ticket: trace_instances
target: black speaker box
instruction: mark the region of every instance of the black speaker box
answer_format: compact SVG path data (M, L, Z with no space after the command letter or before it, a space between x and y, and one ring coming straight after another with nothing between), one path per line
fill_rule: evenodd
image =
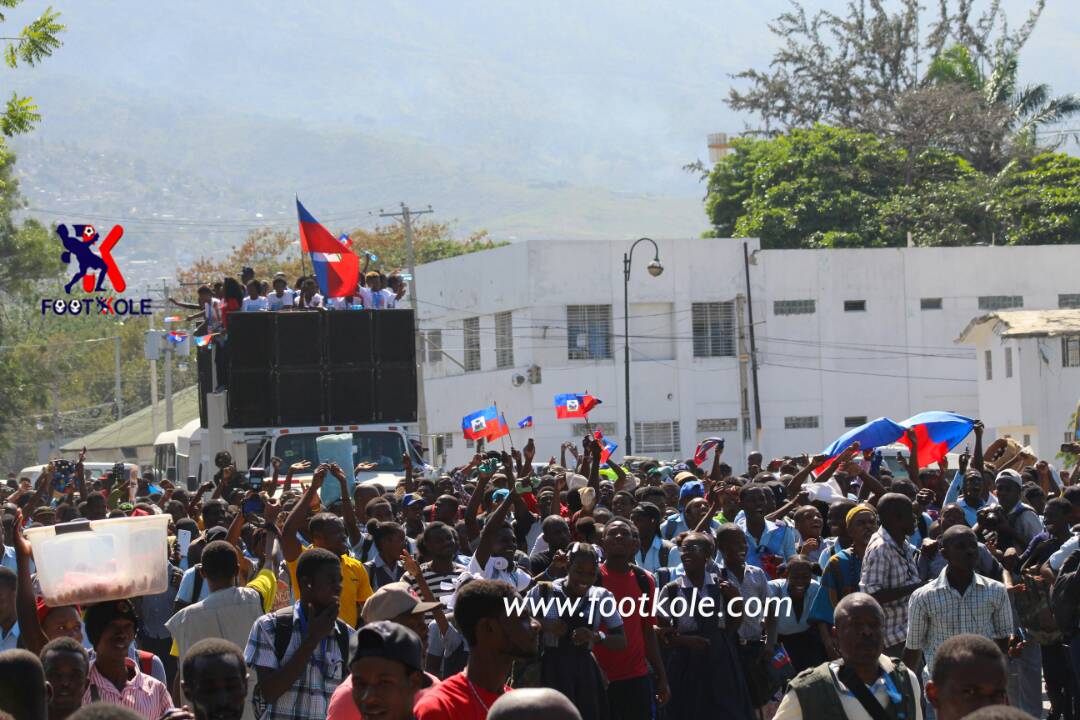
M376 363L406 363L415 364L416 360L415 354L414 315L412 310L395 310L374 311L375 326L374 350Z
M323 325L323 313L318 311L298 311L296 312L277 312L268 314L276 317L276 332L274 336L274 363L278 369L319 368L325 361L325 349Z
M228 315L228 367L232 370L268 371L272 363L272 351L275 332L275 313L261 312L233 312Z
M342 312L327 312L325 317L327 341L327 363L331 368L358 367L370 366L373 360L373 332L375 311L344 311Z
M308 370L281 370L275 373L277 420L279 426L317 425L325 423L325 411L326 399L323 373L318 368Z
M417 418L417 402L416 365L411 363L383 363L376 366L375 379L375 418L377 422L415 422Z
M371 365L360 368L335 368L328 373L327 406L327 422L331 424L366 424L375 422L374 405L374 371Z
M251 427L274 426L273 375L269 370L234 370L230 372L228 387L228 408L229 426L234 427Z

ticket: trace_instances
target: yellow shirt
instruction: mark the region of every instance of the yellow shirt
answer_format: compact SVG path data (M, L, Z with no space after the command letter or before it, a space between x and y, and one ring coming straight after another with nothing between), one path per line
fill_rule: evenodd
M342 577L342 589L340 599L339 618L353 628L357 627L358 618L358 606L374 594L370 582L367 572L362 563L347 554L340 557ZM299 599L300 595L296 574L297 561L286 562L289 571L294 598ZM304 547L305 551L310 548Z

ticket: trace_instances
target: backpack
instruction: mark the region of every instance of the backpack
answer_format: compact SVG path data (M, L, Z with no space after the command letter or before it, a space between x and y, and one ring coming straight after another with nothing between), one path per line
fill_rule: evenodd
M1050 607L1055 621L1061 631L1067 636L1071 635L1077 628L1079 618L1077 605L1080 601L1080 550L1075 550L1067 558L1061 568L1053 584L1050 595Z
M274 654L280 667L292 636L294 607L290 605L271 613L274 621L273 636ZM337 641L345 669L350 659L350 645L351 639L350 628L338 617L335 621L337 633ZM256 717L261 717L270 704L263 699L260 686L256 685L252 699Z

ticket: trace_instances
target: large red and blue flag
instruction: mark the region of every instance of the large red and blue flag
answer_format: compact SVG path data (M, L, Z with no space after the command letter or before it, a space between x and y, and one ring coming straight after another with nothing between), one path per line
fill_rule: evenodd
M862 425L847 431L825 449L822 454L826 455L826 461L816 468L814 472L819 472L839 456L854 442L859 441L860 450L864 450L891 444L903 437L904 429L901 425L887 418L882 417L868 422Z
M556 419L587 418L589 412L602 402L599 399L587 394L562 394L555 396Z
M941 411L928 411L913 416L899 423L904 429L911 429L915 431L917 450L917 460L919 467L926 467L941 461L951 449L960 444L974 428L974 419L954 413ZM898 440L910 449L910 443L905 435Z
M612 453L618 448L617 444L607 439L599 429L594 432L594 438L599 442L601 450L600 463L607 463Z
M359 271L359 259L356 254L328 231L308 212L297 198L297 206L301 249L309 254L320 291L326 297L346 297L354 294L358 285Z
M717 437L709 437L698 444L695 450L694 459L695 464L700 466L706 461L707 457L708 451L715 447L724 445L724 439Z

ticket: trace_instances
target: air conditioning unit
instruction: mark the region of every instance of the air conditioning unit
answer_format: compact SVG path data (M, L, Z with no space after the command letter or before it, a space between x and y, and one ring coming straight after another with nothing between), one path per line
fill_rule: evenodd
M512 387L520 387L525 384L526 380L525 376L519 373L512 374Z

